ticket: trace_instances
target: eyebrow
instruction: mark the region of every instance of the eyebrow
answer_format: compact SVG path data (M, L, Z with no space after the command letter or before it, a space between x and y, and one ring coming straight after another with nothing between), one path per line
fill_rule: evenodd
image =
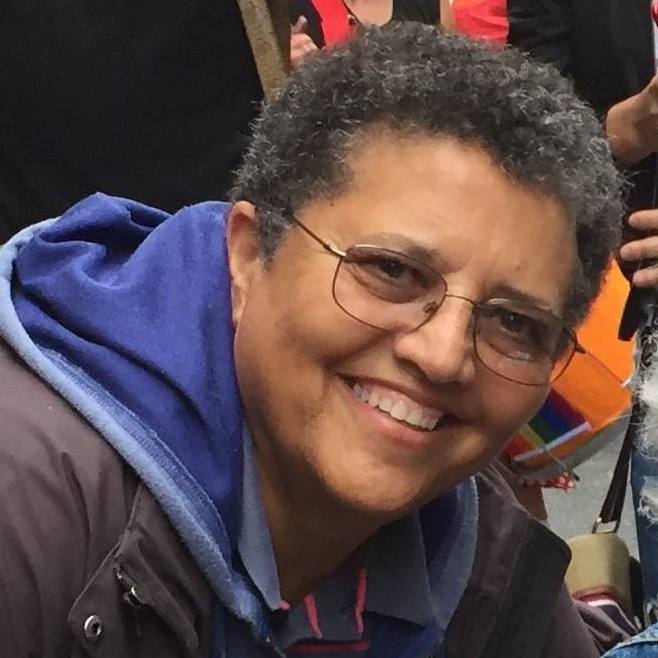
M433 269L441 272L442 266L449 270L451 270L444 256L437 250L423 245L402 234L390 232L377 232L365 235L360 244L371 243L375 245L402 251L409 256L428 265ZM494 287L494 293L491 298L504 298L534 306L561 317L562 308L557 309L545 299L524 291L510 284L502 283Z
M402 251L406 255L414 259L422 262L434 269L439 269L440 266L446 264L445 258L435 249L427 247L404 235L398 233L388 232L378 232L365 235L359 244L369 244L394 250Z
M500 284L495 287L495 297L501 297L516 301L522 302L539 308L549 312L559 317L561 313L562 309L556 309L546 300L521 290L509 284Z

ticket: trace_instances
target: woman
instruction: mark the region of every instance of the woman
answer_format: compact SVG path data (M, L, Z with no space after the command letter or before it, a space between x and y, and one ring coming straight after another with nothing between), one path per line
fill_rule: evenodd
M624 634L595 610L572 602L562 584L569 553L563 542L519 507L492 464L513 430L533 414L576 348L575 330L595 296L617 239L621 184L595 118L552 68L533 65L523 55L440 34L437 28L408 22L377 29L306 62L261 116L233 189L233 204L207 202L170 215L134 201L98 195L82 201L63 216L17 236L0 251L0 634L6 656L242 657L337 656L392 658L502 658L524 656L595 658Z
M440 26L450 31L453 27L453 19L452 8L449 0L290 0L290 15L293 28L291 40L291 64L296 67L306 55L322 48L340 43L352 37L360 26L371 25L381 26L393 21L411 21Z

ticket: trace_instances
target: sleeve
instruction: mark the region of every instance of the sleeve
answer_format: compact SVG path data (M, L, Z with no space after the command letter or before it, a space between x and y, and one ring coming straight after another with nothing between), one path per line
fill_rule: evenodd
M4 417L0 434L0 619L0 636L3 640L4 655L32 657L54 655L70 655L71 648L65 622L69 608L82 588L86 544L84 524L80 517L82 510L81 501L75 491L75 477L63 462L47 448L43 437L29 436Z
M122 462L81 417L29 372L15 363L8 370L6 353L0 350L0 469L0 655L30 658L58 658L71 654L73 638L66 621L69 610L89 578L115 543L127 516L129 503Z
M571 3L567 0L508 0L509 43L532 54L543 61L555 64L564 74L573 75L574 64L571 44L574 21Z

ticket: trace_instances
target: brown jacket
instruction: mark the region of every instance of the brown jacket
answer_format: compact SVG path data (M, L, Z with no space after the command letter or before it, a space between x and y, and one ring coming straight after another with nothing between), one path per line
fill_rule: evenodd
M0 593L0 657L5 658L127 657L200 658L210 656L211 598L209 586L151 494L107 443L69 406L0 344ZM492 470L478 478L481 514L477 554L472 578L448 630L446 658L593 658L622 637L621 632L596 611L576 608L561 583L569 556L567 546L516 504L503 480Z

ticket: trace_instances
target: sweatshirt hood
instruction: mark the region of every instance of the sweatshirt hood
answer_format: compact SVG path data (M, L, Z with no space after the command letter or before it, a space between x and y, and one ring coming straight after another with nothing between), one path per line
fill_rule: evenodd
M231 568L230 559L237 540L242 480L242 413L234 366L229 274L225 238L225 219L229 205L213 201L188 207L173 215L129 200L97 194L78 203L56 221L48 221L22 232L3 248L0 263L2 285L10 289L1 293L0 329L5 340L106 438L154 492L172 521L228 607L241 617L251 617L257 603L240 574Z

